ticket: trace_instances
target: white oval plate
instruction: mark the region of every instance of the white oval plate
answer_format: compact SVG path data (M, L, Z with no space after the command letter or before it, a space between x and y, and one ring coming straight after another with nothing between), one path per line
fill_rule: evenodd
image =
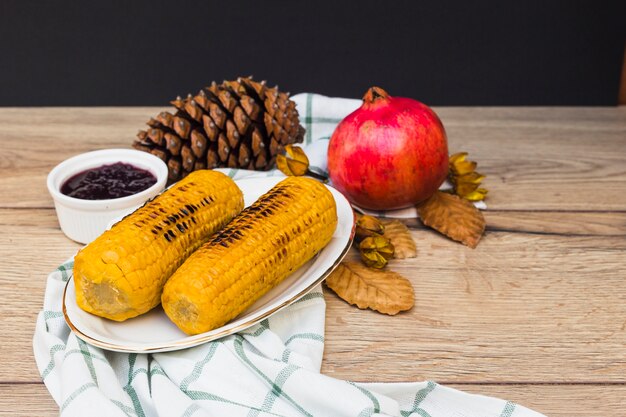
M354 215L349 203L343 195L333 188L328 187L336 201L338 220L338 225L330 242L319 254L266 294L247 310L234 320L219 328L198 335L188 336L176 327L165 314L160 306L143 315L121 322L116 322L93 315L80 309L76 303L75 289L71 277L66 286L63 298L63 311L66 322L78 337L95 346L114 351L125 352L164 352L182 349L194 346L232 334L254 325L292 303L303 296L326 278L345 256L350 247L354 233ZM267 177L269 178L245 179L236 181L243 193L246 207L285 177Z

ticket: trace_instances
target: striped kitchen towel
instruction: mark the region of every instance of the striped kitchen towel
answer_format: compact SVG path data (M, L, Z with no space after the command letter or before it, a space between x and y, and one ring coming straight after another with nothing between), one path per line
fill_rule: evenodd
M147 354L131 354L106 351L88 344L75 336L65 323L62 311L63 290L72 273L73 262L69 260L48 276L43 309L38 315L33 342L35 358L44 383L59 406L61 416L153 417L252 416L262 417L295 416L363 417L367 416L422 417L542 417L538 413L510 402L483 396L464 393L429 381L379 384L344 381L320 374L324 345L325 300L319 286L291 305L245 331L195 347L175 352ZM346 115L359 106L360 100L335 99L309 94L294 96L306 130L305 145L313 167L321 172L325 170L325 147L335 125ZM234 179L252 175L281 175L276 171L257 173L226 170ZM363 379L373 379L373 375L363 375Z

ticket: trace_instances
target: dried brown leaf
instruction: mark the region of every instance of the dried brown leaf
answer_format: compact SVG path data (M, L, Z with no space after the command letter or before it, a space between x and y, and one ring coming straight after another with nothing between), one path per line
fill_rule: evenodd
M407 226L398 220L388 220L383 221L384 227L384 236L390 240L395 249L394 258L398 259L413 258L417 257L417 250L416 245Z
M410 310L414 304L414 292L410 281L393 271L386 271L374 270L354 262L342 262L326 280L327 286L335 292L339 297L361 309L369 308L384 314L394 315L401 311Z
M421 219L424 224L436 230L452 239L460 242L472 248L476 247L485 229L485 221L481 212L470 202L454 195L438 191L429 199L417 207L418 212Z

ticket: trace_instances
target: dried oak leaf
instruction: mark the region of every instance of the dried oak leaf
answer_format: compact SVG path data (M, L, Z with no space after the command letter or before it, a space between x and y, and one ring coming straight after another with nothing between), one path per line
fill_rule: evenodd
M417 257L417 250L416 245L407 226L398 220L383 221L384 227L384 232L383 236L390 240L395 249L394 258L398 259L413 258Z
M392 271L373 270L355 262L341 262L326 280L326 285L336 293L339 297L361 309L369 308L384 314L394 315L401 311L410 310L414 304L414 292L411 283L399 274Z
M481 212L470 202L454 195L438 191L429 199L416 207L423 223L454 240L458 241L472 248L476 247L485 229L485 221Z

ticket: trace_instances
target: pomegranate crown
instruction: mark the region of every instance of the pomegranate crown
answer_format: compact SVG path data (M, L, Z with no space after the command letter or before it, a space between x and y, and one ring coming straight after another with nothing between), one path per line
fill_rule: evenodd
M374 87L369 88L363 97L364 103L372 104L376 101L389 98L389 94L381 88L376 86L372 86Z

